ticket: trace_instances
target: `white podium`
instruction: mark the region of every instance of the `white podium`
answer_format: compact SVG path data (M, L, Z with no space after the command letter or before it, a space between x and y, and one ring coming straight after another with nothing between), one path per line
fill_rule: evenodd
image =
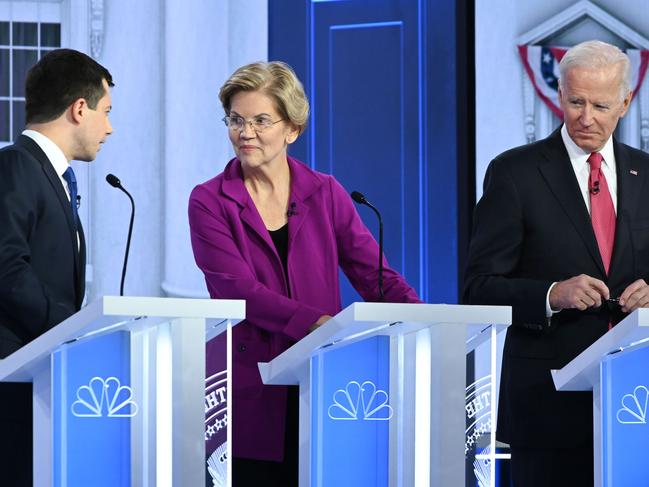
M649 309L639 309L632 313L561 369L552 371L555 388L560 391L593 391L594 455L594 475L596 487L606 487L647 484L646 467L646 450L649 428L646 421L647 407L649 399Z
M245 302L238 300L219 300L123 297L104 297L88 306L0 362L0 380L12 382L33 382L34 412L34 485L41 487L194 486L205 486L205 341L225 331L230 345L231 327L245 318Z
M472 421L477 421L483 400L496 397L496 375L493 371L486 390L467 401L466 353L486 344L492 353L491 365L495 368L495 334L511 323L511 309L507 307L417 304L354 303L269 363L258 364L265 384L300 384L300 485L317 487L346 485L463 486L465 482L467 411L473 407ZM487 413L490 426L495 424L495 407ZM492 434L489 440L491 451L495 453L495 439Z

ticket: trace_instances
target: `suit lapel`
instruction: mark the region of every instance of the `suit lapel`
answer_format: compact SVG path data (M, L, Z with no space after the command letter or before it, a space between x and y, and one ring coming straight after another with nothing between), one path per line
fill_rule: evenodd
M290 257L291 251L291 246L307 218L309 213L309 206L308 199L322 184L312 171L300 162L288 156L288 162L291 175L291 193L289 202L291 214L288 220L289 241L288 245ZM243 182L243 176L240 161L235 158L229 162L224 171L224 178L222 189L224 194L238 203L241 208L240 216L242 221L269 246L279 259L275 247L259 213L248 193Z
M72 238L73 236L76 249L76 229L74 224L70 206L70 202L58 175L55 171L51 163L45 154L33 140L26 136L21 135L16 144L27 150L40 164L46 176L52 187L63 210Z
M307 219L309 212L309 198L321 185L320 179L316 178L313 172L303 164L295 159L288 157L288 161L291 173L291 195L292 215L289 219L289 250L300 230Z
M78 227L80 245L79 246L77 274L77 284L76 288L77 292L77 308L80 309L85 295L85 278L86 256L86 245L84 232L80 220Z
M224 194L236 202L240 208L240 219L277 255L278 263L279 258L269 233L265 226L261 217L246 189L243 180L243 175L240 161L235 158L229 162L224 171L224 178L222 186L222 190Z
M275 251L275 247L273 243L268 230L265 226L262 219L251 198L247 198L246 205L241 211L240 216L243 222L247 224L249 228L255 232L271 249Z
M40 147L29 137L21 135L15 143L24 149L35 159L40 163L44 173L53 189L62 208L67 224L74 255L74 272L77 279L76 287L77 291L83 293L83 282L85 271L80 268L82 264L79 253L79 243L77 239L77 229L73 221L73 217L68 197L58 175L47 157ZM81 246L85 246L85 241L82 237L80 241ZM83 296L77 296L78 301L83 299ZM85 260L85 247L84 249L84 262ZM79 229L82 227L79 222Z
M539 164L539 170L580 236L584 244L603 277L606 275L589 214L581 193L577 179L561 137L560 130L557 130L547 138L542 146L542 153L545 160Z
M288 221L289 239L289 249L294 241L302 226L306 220L309 212L309 207L300 199L296 197L292 198L293 207Z
M637 213L637 206L640 200L640 193L644 180L648 176L634 166L627 148L623 145L614 140L614 147L616 163L617 185L617 217L615 241L611 265L611 273L621 270L626 263L627 256L626 251L630 243L630 224L631 216Z

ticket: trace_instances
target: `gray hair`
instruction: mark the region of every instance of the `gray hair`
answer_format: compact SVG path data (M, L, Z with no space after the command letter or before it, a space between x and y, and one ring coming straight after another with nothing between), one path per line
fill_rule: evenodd
M615 46L601 41L591 40L579 44L569 49L563 57L559 64L560 75L559 84L570 69L579 67L580 68L593 69L604 68L619 64L621 67L622 78L620 88L620 99L624 99L631 90L630 82L631 78L631 68L630 61L627 55Z

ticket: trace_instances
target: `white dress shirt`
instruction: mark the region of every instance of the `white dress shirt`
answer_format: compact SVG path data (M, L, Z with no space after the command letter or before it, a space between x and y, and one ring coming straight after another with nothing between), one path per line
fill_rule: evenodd
M51 139L39 132L32 130L25 130L21 133L33 140L43 151L49 160L58 176L65 190L69 200L70 200L70 192L67 183L63 177L63 175L70 165L70 164L63 152Z
M63 152L51 139L39 132L32 130L25 130L21 133L33 140L43 151L51 163L63 186L67 195L69 201L71 200L70 191L67 182L63 177L63 175L70 165L70 164ZM80 239L78 231L77 233L77 240L78 250L80 247Z
M561 130L561 135L567 151L587 209L590 214L590 198L588 186L588 182L590 173L590 165L587 160L590 154L582 149L570 138L565 123ZM612 135L599 152L603 157L601 168L607 183L615 211L617 212L617 185L616 164L613 146ZM546 315L548 318L561 310L552 311L549 301L549 295L556 282L549 287L546 297Z
M590 165L587 161L590 154L578 147L570 137L564 124L561 130L561 135L575 173L586 207L590 214L590 199L588 187L588 182L590 171ZM609 137L603 148L599 151L603 158L601 169L604 174L612 199L615 211L617 211L617 186L616 163L614 154L612 137Z

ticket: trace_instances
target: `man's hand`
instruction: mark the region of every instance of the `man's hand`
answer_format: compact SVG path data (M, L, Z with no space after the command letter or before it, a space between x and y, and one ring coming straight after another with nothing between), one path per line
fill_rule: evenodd
M549 295L549 301L550 305L553 310L567 309L577 309L583 311L588 308L601 306L603 300L610 299L609 291L604 282L584 274L563 281L557 282L552 288ZM645 289L645 298L649 302L649 289Z
M323 315L309 328L309 332L313 331L325 323L333 317L329 315Z
M627 287L621 295L619 301L622 311L626 313L629 313L639 308L649 307L649 285L642 279L638 279Z

